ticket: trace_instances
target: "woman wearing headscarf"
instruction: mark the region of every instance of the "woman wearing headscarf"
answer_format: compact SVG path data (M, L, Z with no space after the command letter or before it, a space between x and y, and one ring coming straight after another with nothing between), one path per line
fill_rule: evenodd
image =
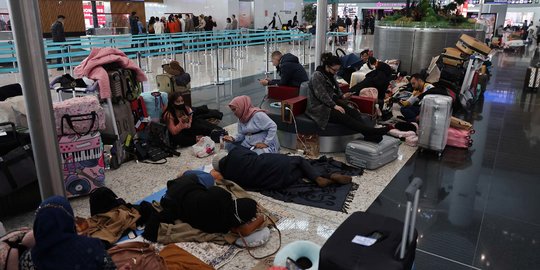
M250 97L246 96L240 96L235 98L230 102L229 107L236 117L239 119L238 124L238 133L235 137L229 136L223 137L224 141L229 142L226 146L227 151L239 146L252 150L258 154L267 153L275 153L279 152L279 142L277 136L277 124L268 116L264 110L253 106Z
M33 228L33 232L35 240L35 246L23 253L20 262L20 269L33 269L46 270L69 269L116 269L116 266L105 250L100 240L83 236L79 236L76 231L74 214L71 206L65 198L58 196L54 196L43 201L37 210Z
M209 122L202 118L194 116L194 111L188 106L185 103L181 92L175 92L168 97L168 104L162 116L162 120L167 126L170 137L170 141L173 147L179 146L184 147L195 145L197 141L197 136L210 136L213 130L222 129L222 128Z
M326 129L329 122L343 125L357 132L361 133L366 141L380 142L383 135L387 133L389 129L388 127L376 128L363 121L361 113L355 109L348 106L347 98L348 100L353 93L343 94L339 87L335 77L341 66L341 61L339 57L330 53L326 53L321 56L322 65L318 67L312 76L309 82L310 86L308 93L308 102L306 111L306 115L315 121L320 129Z

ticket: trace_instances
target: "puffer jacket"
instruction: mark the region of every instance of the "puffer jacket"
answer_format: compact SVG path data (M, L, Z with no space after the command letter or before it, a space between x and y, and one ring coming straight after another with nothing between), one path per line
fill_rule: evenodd
M280 76L280 79L270 81L268 85L277 85L284 86L299 87L304 82L309 80L307 73L304 67L300 63L298 57L292 54L288 53L282 56L280 63L277 69Z

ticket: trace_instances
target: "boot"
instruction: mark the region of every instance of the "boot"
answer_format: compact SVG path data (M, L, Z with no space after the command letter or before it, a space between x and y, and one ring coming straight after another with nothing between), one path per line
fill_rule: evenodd
M344 184L348 184L352 182L352 178L351 176L347 176L339 174L335 173L337 174L334 174L330 175L330 178L334 183L344 185Z
M334 183L332 180L322 177L317 177L315 180L315 181L318 186L323 188L328 186Z

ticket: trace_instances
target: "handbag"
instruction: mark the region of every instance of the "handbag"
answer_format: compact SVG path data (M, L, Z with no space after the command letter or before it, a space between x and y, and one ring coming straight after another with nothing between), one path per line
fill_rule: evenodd
M86 135L93 131L101 130L105 130L105 110L101 106L96 96L84 96L69 99L61 102L53 103L54 114L56 123L57 135ZM65 121L70 129L65 129Z
M108 250L109 254L116 266L121 266L129 264L132 270L143 270L147 269L160 270L167 270L167 267L163 258L159 256L158 251L151 244L142 242L130 242L117 245Z
M247 236L243 236L243 235L239 233L241 243L243 243L238 246L245 248L250 256L255 259L258 260L266 258L276 254L281 248L282 243L282 239L281 232L275 223L274 220L263 213L259 213L263 215L265 220L268 219L276 230L278 232L279 242L277 249L271 253L266 255L260 256L255 256L252 252L254 249L265 244L269 241L270 234L268 233L270 232L267 227L261 228L257 230L253 233ZM249 240L256 240L247 242L249 238L253 238ZM251 235L253 234L262 234L260 235ZM258 237L262 235L262 238Z
M303 150L305 155L314 157L318 157L320 153L319 139L319 135L315 134L298 134L297 137L297 150Z

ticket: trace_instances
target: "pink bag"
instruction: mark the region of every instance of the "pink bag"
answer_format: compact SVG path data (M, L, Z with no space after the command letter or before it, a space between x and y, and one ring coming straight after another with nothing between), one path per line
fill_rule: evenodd
M401 131L397 129L393 129L389 131L388 130L388 135L390 135L397 138L406 138L414 136L416 136L416 133L413 131Z
M450 127L448 131L448 135L447 144L449 146L460 148L464 148L467 149L472 146L473 142L471 138L471 136L475 131L471 129L472 130L462 130L451 127Z
M415 136L406 137L405 141L406 145L413 147L417 147L418 145L418 136L415 135Z
M53 103L53 106L57 132L58 136L65 135L71 135L76 134L80 136L86 135L94 131L103 130L105 129L105 115L104 110L101 106L97 97L93 96L84 96L65 100L57 103Z
M362 89L359 93L359 96L375 98L376 100L378 97L378 90L376 88L370 87L371 88L366 88Z

